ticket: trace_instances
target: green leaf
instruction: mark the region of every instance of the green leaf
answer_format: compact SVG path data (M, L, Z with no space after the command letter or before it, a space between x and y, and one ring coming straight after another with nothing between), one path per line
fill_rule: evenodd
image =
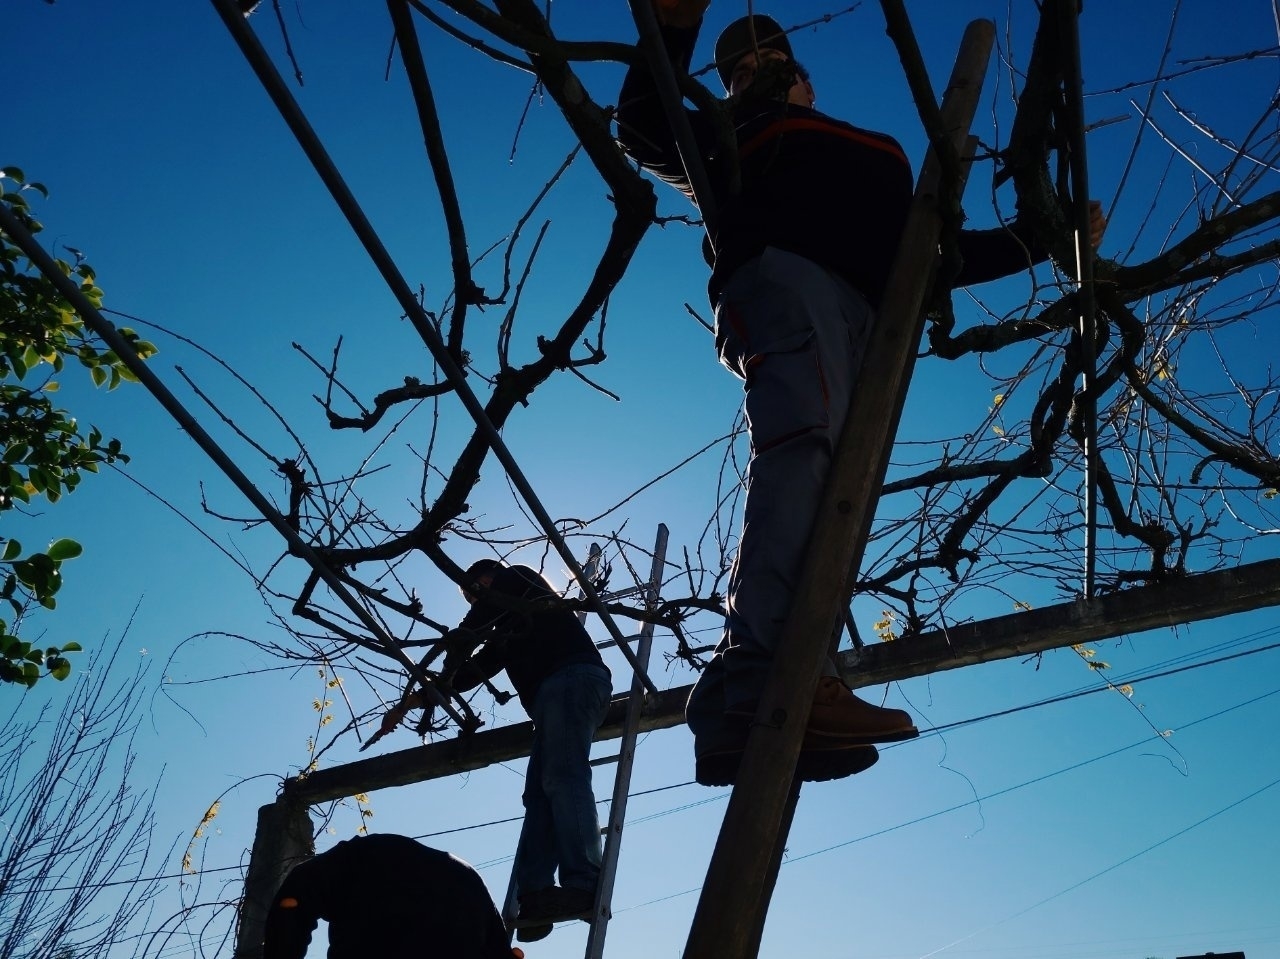
M48 557L59 562L79 557L83 552L83 547L75 540L68 538L62 538L51 543L47 550Z
M11 539L6 543L2 557L3 561L8 562L13 560L21 553L22 549L21 542Z
M66 679L70 675L71 669L71 663L65 659L59 657L49 661L48 666L51 674L55 680L61 681Z
M62 653L82 651L82 648L78 642L73 641L65 644L60 648Z
M90 370L90 374L95 386L100 387L106 383L108 379L108 374L101 366L93 366Z

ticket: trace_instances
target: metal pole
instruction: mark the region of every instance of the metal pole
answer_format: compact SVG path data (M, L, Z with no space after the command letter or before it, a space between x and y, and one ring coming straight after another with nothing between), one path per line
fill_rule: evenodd
M434 700L461 726L471 726L435 688L426 675L399 647L378 622L312 548L286 520L138 355L130 343L97 309L62 271L21 222L4 204L0 204L0 228L12 238L27 257L64 295L89 328L108 345L128 368L272 526L285 538L291 552L304 560L342 603L346 606L393 658L405 666Z
M609 826L604 847L594 913L585 953L586 959L602 959L608 922L611 918L611 905L634 761L640 715L643 707L644 690L638 676L633 678L628 697L608 822ZM652 611L658 604L663 576L669 531L665 524L658 525L649 581L645 594L646 611ZM637 650L639 660L647 666L650 656L654 627L653 622L645 622L641 630Z
M1089 194L1085 133L1081 54L1078 24L1079 6L1077 0L1058 0L1059 29L1065 100L1068 110L1069 167L1071 175L1078 303L1079 307L1080 359L1082 371L1082 420L1085 450L1085 551L1084 594L1087 599L1095 594L1097 538L1097 491L1099 466L1097 444L1097 400L1092 391L1096 375L1096 322L1093 277L1093 252L1090 239Z
M659 26L650 0L627 0L639 34L641 48L645 56L676 144L678 152L707 233L714 248L716 241L716 223L717 213L714 196L702 162L702 156L687 115L670 60L666 53Z
M626 641L519 467L457 363L378 236L269 57L231 0L210 0L275 105L404 312L417 331L533 515L590 602L612 638L651 693L658 691L638 664Z

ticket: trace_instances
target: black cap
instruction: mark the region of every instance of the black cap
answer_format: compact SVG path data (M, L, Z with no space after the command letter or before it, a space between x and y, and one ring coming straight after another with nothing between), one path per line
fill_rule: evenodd
M757 14L735 20L724 29L716 41L714 53L716 68L724 86L728 91L733 68L743 56L755 52L757 48L778 50L792 59L792 49L783 29L777 22L768 16ZM752 27L755 35L753 44Z

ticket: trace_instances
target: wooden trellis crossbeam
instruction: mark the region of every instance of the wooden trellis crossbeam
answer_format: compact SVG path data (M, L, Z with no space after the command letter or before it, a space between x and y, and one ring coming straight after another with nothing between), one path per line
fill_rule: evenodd
M1127 634L1203 621L1256 609L1280 606L1280 560L1268 560L1226 570L1171 579L1160 583L980 621L963 623L896 641L843 652L836 661L847 681L855 687L871 686L957 668L1029 655L1076 644L1097 642ZM284 797L294 803L313 805L379 789L441 778L528 756L533 724L526 722L402 750L322 770L285 782ZM682 726L689 685L648 696L638 728L644 732ZM620 737L627 696L616 697L596 738L599 742Z

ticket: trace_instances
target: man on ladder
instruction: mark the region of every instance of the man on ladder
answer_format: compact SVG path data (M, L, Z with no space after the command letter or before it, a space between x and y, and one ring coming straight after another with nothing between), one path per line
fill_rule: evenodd
M572 611L564 608L550 584L532 568L485 559L472 564L466 574L473 586L462 593L472 607L457 628L449 633L442 680L459 691L471 690L504 668L535 728L523 797L525 816L513 866L519 905L517 938L525 943L548 936L557 920L588 917L594 906L601 861L600 829L591 781L590 749L594 735L605 717L611 695L611 675L586 630ZM409 693L384 716L383 731L396 728L410 709L425 705L419 693Z
M728 93L737 155L718 142L715 118L685 110L699 156L682 158L672 124L685 121L664 112L653 74L642 60L629 70L618 99L618 137L630 156L694 199L688 163L704 164L717 216L703 251L712 269L709 291L716 318L715 341L719 361L743 380L751 453L742 532L728 587L724 636L690 696L686 718L695 738L696 779L707 786L733 784L803 563L806 546L871 328L912 202L913 176L906 155L893 138L834 119L815 110L815 89L779 24L765 15L738 18L721 33L715 45L715 66ZM829 663L814 695L797 767L797 778L808 781L842 778L869 768L878 758L873 744L904 740L919 735L907 712L867 704L852 693ZM962 231L959 248L965 262L953 285L962 286L1007 276L1048 256L1016 222L992 231ZM651 0L669 60L687 73L708 0ZM1096 249L1106 225L1099 204L1092 203L1091 241Z

